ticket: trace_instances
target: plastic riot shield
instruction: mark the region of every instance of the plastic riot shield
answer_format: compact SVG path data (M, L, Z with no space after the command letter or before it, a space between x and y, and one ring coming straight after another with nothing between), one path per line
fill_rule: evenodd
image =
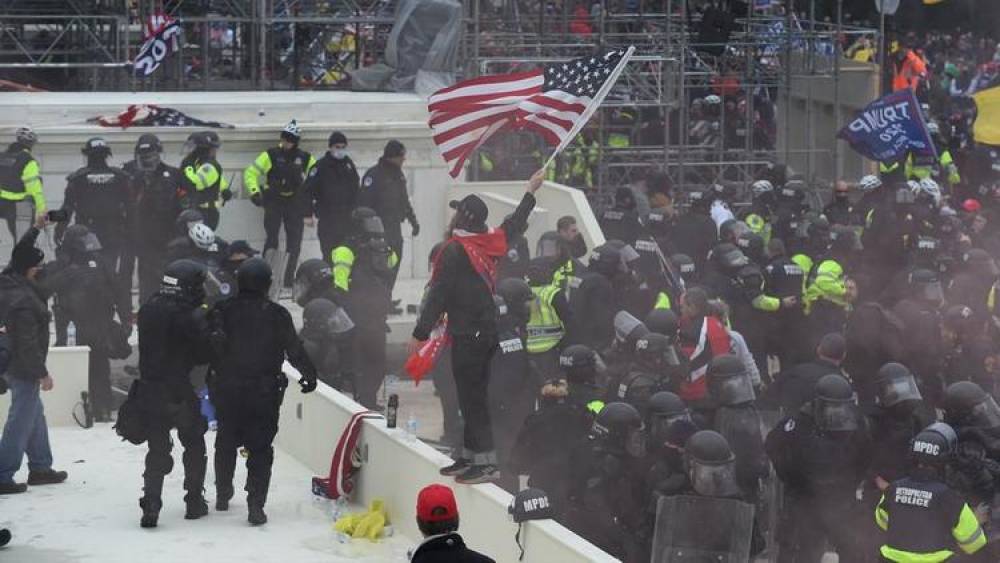
M777 533L783 500L783 485L771 466L768 478L763 484L757 510L759 530L765 538L766 546L764 555L769 563L775 563L778 558L778 552ZM762 433L766 441L767 434L774 429L783 417L780 410L760 410Z
M754 506L735 499L695 496L674 496L660 498L658 503L651 563L745 563L749 560L754 517Z
M271 268L273 281L269 291L269 298L276 301L279 297L279 293L282 287L282 281L289 258L288 252L276 249L267 249L263 256L264 260L268 263Z

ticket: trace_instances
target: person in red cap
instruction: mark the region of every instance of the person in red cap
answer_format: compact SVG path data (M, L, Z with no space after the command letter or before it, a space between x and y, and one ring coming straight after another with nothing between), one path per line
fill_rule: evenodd
M459 525L459 514L453 492L448 486L437 484L432 484L422 489L418 494L416 512L417 525L424 537L423 541L414 551L411 557L411 563L494 563L494 560L466 547L462 538L457 532Z

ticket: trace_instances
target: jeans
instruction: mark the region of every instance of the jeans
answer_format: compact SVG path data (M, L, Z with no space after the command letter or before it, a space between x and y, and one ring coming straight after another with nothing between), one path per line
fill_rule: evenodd
M11 405L0 443L0 483L12 483L14 475L20 468L24 455L27 453L30 471L42 471L50 469L53 461L40 393L40 381L8 377L11 396Z

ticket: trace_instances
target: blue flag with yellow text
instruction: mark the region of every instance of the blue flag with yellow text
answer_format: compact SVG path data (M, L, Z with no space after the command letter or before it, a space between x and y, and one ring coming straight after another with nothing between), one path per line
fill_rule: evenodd
M932 156L937 160L937 152L928 132L917 99L911 89L905 89L887 95L869 104L841 129L837 136L849 143L854 150L868 158L879 162L890 163L902 161L910 152L917 156Z

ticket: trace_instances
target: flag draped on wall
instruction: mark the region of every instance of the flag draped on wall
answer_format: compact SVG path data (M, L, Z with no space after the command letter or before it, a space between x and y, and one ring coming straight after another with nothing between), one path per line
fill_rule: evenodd
M170 127L175 126L192 126L214 128L234 128L228 124L197 119L175 109L152 105L142 104L140 105L130 105L125 111L113 116L99 116L89 119L88 122L95 123L105 127L116 127L125 128L139 126L149 127L154 126Z

